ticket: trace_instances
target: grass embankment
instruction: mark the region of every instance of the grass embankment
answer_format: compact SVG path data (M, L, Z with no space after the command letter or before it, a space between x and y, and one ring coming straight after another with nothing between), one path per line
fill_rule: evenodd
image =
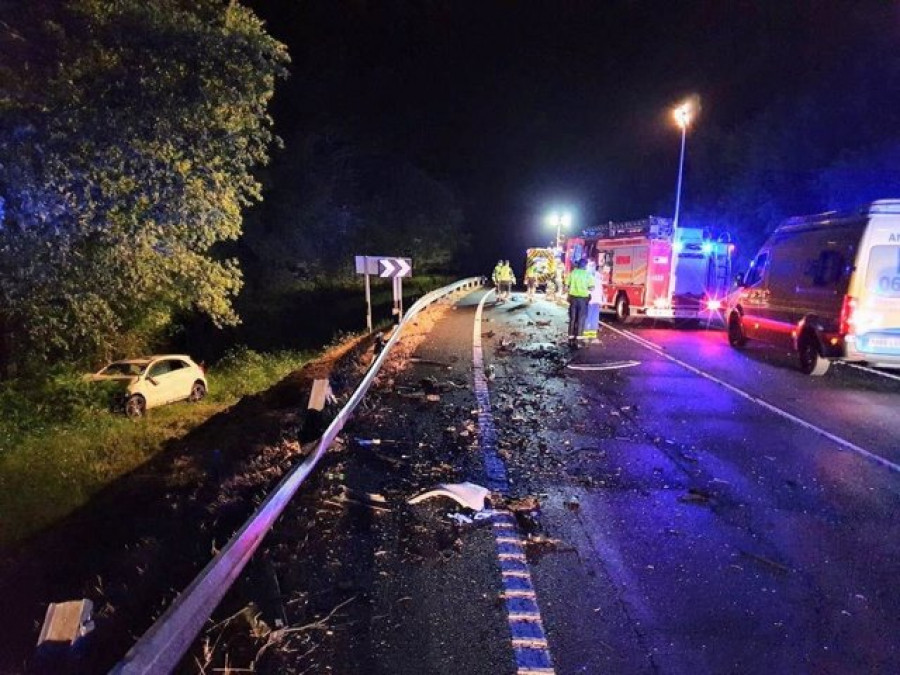
M170 440L177 439L248 394L263 391L316 355L326 343L345 332L358 331L365 327L365 304L361 281L301 285L244 301L242 328L232 332L184 331L179 344L169 345L172 351L215 362L208 372L210 395L198 404L180 403L150 410L147 417L136 422L108 411L108 392L99 386L81 381L81 373L63 367L26 381L0 382L0 546L7 546L47 527L86 503L94 494L159 453ZM421 277L406 281L404 291L406 308L413 299L452 280L445 277ZM390 289L382 282L373 282L373 306L376 325L390 318ZM253 349L227 349L229 344L249 344Z
M246 395L262 391L305 363L312 353L288 351L266 354L240 349L229 354L207 373L211 392L204 401L195 404L183 402L150 410L144 419L134 421L108 411L108 393L101 387L81 381L81 373L58 370L39 381L4 383L0 387L0 546L9 544L39 530L81 506L106 485L142 464L161 450L169 440L178 438Z

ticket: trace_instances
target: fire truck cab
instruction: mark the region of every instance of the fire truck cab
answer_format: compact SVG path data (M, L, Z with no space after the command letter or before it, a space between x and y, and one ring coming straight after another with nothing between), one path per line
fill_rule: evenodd
M570 270L575 261L585 256L601 271L604 289L604 309L615 313L620 320L627 321L644 316L677 320L712 319L719 316L730 285L733 247L727 236L713 237L700 228L679 227L676 231L669 219L650 217L646 219L616 223L612 222L584 232L582 237L568 239L566 250L566 270Z

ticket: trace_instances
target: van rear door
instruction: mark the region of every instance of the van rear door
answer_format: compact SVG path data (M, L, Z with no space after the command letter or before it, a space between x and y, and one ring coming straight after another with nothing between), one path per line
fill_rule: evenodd
M856 309L853 318L853 329L856 334L856 349L871 362L896 362L900 367L900 213L873 217L858 262L858 274L854 284L857 295Z

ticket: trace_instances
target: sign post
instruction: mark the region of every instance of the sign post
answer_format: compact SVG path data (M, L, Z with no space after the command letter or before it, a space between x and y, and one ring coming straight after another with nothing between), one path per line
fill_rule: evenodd
M367 330L370 334L373 330L372 317L371 298L370 279L369 274L365 274L365 293L367 308L366 322L367 324Z
M356 273L365 275L365 286L367 309L367 328L369 332L373 331L371 297L370 275L376 274L381 278L388 278L392 279L393 299L393 307L392 314L396 315L398 323L402 317L402 277L412 276L412 259L384 256L355 256L355 263Z

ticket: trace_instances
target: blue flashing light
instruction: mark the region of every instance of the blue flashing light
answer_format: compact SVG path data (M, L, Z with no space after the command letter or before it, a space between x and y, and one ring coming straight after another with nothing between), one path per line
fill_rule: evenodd
M673 245L673 251L676 253L680 253L683 251L684 247L684 243L680 241L676 241Z
M713 250L713 246L712 242L704 242L701 247L701 250L704 255L710 255Z

